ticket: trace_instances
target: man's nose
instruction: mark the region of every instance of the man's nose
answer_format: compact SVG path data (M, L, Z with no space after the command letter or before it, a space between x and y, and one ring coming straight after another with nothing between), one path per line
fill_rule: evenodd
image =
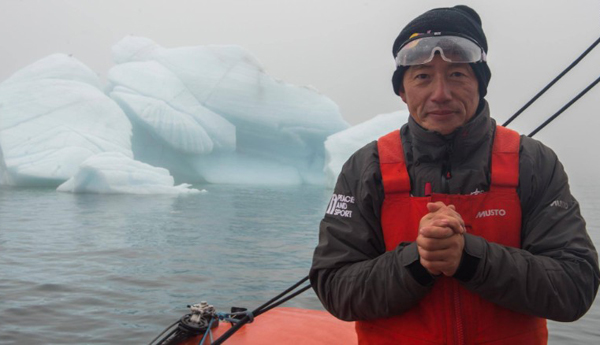
M448 102L451 98L451 93L450 86L446 80L442 77L437 77L432 86L433 87L431 101L438 103Z

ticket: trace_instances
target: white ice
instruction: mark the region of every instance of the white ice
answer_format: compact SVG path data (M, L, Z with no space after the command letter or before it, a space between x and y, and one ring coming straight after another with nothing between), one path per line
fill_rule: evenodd
M62 192L112 194L122 193L133 194L179 194L198 193L202 191L191 188L189 184L181 184L174 187L174 179L166 169L154 167L135 160L121 153L115 152L108 152L95 155L85 160L79 167L78 171L69 179L56 189Z
M326 185L330 188L334 188L339 174L343 165L353 153L365 145L394 130L398 129L407 122L409 114L407 110L403 110L386 114L382 114L360 124L354 126L348 129L329 136L325 142L326 158L325 165Z
M330 135L348 127L334 102L310 88L296 86L279 81L266 74L258 61L249 53L237 46L202 46L165 49L147 38L129 36L113 46L113 57L117 65L109 73L110 95L121 104L132 121L134 127L133 150L136 158L154 165L168 168L179 181L205 181L213 183L275 183L279 184L324 183L323 167L324 157L323 141ZM217 150L210 151L210 143L206 139L194 147L205 148L191 153L180 143L165 138L162 118L153 122L142 119L167 112L179 114L182 128L186 123L188 130L199 132L188 121L190 117L200 124L212 141L219 143ZM190 109L203 109L204 113L187 117ZM142 98L160 99L162 103L154 104ZM234 127L235 139L231 139L231 129L225 123ZM188 144L185 134L180 140ZM135 102L146 102L134 107ZM133 95L139 96L134 102Z
M324 140L330 135L348 127L334 102L311 88L291 85L269 76L253 56L238 46L201 46L166 49L146 38L126 37L112 48L116 64L108 73L108 85L102 87L97 75L82 63L64 54L51 55L18 71L0 85L0 184L24 186L57 186L81 172L80 165L89 158L102 152L116 152L152 166L166 168L176 182L197 182L243 184L324 184L326 179L323 170L325 158ZM88 178L101 178L102 174L86 174ZM71 181L68 188L84 188Z
M92 155L103 152L119 152L132 158L130 137L131 133L131 124L119 106L99 89L100 83L94 72L75 59L64 54L55 54L40 60L15 73L0 85L0 147L2 148L5 171L4 176L0 183L21 186L56 186L68 179L77 171L79 164Z
M194 154L208 154L214 151L233 152L236 146L235 135L235 127L221 116L202 106L179 79L170 71L157 62L153 61L133 62L115 66L110 70L108 78L111 84L111 97L117 101L126 112L134 126L138 124L146 130L153 133L167 145L183 153Z

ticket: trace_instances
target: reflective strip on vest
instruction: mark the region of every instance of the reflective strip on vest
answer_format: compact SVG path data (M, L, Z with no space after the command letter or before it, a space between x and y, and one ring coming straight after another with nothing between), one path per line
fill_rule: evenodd
M433 194L426 197L410 197L410 179L406 168L400 134L398 130L388 134L378 140L378 147L385 197L382 207L382 228L387 251L394 250L401 242L415 242L421 218L428 213L426 206L428 202L442 201L447 205L453 204L465 222L468 233L505 246L520 247L521 209L519 198L516 190L518 183L520 137L517 132L498 126L495 135L492 153L490 190L476 195ZM401 315L369 321L360 321L355 324L360 344L495 344L547 344L547 331L545 319L511 311L488 301L462 287L454 278L438 277L429 293L412 308Z

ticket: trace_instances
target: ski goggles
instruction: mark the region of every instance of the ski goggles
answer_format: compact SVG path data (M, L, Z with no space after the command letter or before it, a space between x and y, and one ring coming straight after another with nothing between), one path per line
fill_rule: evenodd
M486 53L481 46L471 39L466 37L453 34L442 35L441 33L435 33L433 34L417 34L402 45L395 59L397 66L411 66L425 64L433 60L436 53L439 53L442 59L451 63L465 63L486 62Z

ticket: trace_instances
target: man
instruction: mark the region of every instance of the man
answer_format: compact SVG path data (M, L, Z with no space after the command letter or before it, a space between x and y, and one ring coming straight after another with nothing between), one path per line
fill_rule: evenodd
M598 288L599 277L597 253L586 231L578 203L571 194L563 167L551 150L539 142L498 126L492 118L485 97L491 74L486 61L487 43L478 14L466 5L431 10L416 18L403 29L392 48L398 66L393 78L394 90L408 106L410 117L406 125L357 151L342 168L330 205L323 220L310 274L312 285L325 307L341 320L357 320L357 332L360 344L547 344L546 320L573 321L581 317L591 306ZM341 207L346 212L334 212Z

